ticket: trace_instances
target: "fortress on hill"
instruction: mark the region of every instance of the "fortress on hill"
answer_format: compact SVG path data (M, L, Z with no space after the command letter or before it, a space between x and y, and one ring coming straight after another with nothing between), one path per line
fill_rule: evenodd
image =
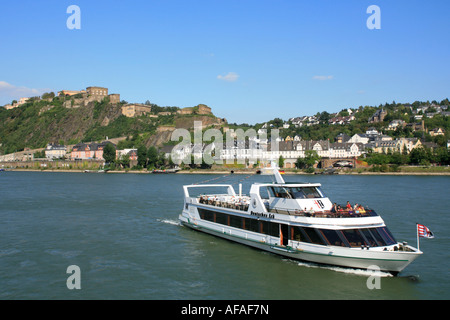
M158 115L166 115L174 114L189 115L191 114L206 115L212 114L211 108L203 104L200 104L194 107L188 107L180 109L175 112L159 112L157 116L150 114L152 110L152 106L147 104L139 104L133 103L135 104L127 104L122 107L122 114L128 117L135 117L143 115L146 115L150 117L158 117Z
M84 106L93 101L101 102L105 97L109 98L111 104L120 104L120 94L108 94L108 88L92 86L80 91L70 90L63 90L58 92L58 95L63 96L70 97L72 98L64 102L64 106L67 108L76 108ZM152 106L150 104L130 103L121 106L121 113L127 117L137 117L143 115L151 117L158 117L158 115L164 115L175 114L173 113L184 115L196 114L201 115L208 115L212 114L211 108L206 105L202 104L192 107L181 108L175 112L159 112L157 115L151 114L152 110Z
M61 96L72 97L72 99L65 101L64 106L67 108L77 108L81 106L85 106L92 101L96 101L101 102L105 97L109 97L110 103L112 104L116 104L120 103L120 94L108 94L108 88L100 87L87 87L86 90L75 91L73 90L63 90L58 92L58 95Z

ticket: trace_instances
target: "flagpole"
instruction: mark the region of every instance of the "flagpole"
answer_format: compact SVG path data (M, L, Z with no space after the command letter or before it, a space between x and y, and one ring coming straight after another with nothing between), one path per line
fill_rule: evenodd
M416 223L416 227L417 243L417 247L418 251L420 251L420 247L419 234L418 227L418 223Z

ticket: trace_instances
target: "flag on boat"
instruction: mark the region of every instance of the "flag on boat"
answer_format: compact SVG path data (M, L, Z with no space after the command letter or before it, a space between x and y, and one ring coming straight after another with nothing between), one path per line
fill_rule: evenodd
M434 234L425 226L420 224L417 224L417 228L418 236L421 237L430 238L434 238Z

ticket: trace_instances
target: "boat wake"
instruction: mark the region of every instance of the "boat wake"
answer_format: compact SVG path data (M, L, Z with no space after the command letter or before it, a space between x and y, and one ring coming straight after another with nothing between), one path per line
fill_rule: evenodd
M369 277L374 275L374 271L362 269L344 268L346 267L331 266L321 265L312 263L304 262L296 262L298 265L304 267L317 268L329 270L343 273L348 274L362 276ZM381 277L393 277L393 275L392 274L387 272L380 271L376 274Z
M180 225L180 222L178 220L162 219L157 219L157 221L162 222L168 224L175 225L179 226L177 225Z

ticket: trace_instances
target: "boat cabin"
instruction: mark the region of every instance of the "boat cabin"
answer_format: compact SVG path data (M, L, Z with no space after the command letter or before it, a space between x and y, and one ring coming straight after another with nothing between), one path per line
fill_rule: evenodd
M256 204L260 201L266 210L270 212L281 213L310 212L310 213L331 211L332 207L332 203L324 194L320 187L320 184L312 184L306 183L300 184L254 184L250 191L251 198L255 200Z

